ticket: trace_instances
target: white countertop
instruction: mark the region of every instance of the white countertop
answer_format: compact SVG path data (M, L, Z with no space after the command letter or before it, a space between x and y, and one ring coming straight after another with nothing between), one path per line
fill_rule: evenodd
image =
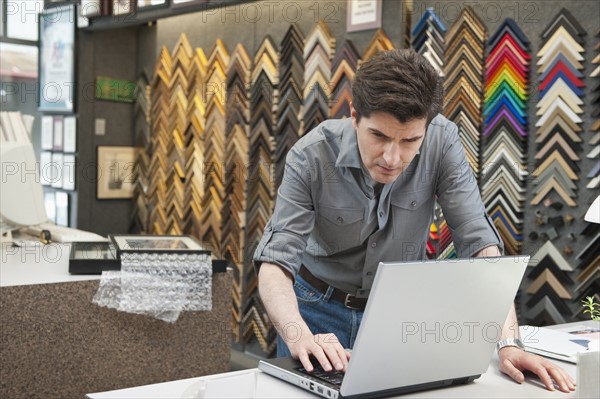
M314 397L309 393L263 373L257 369L251 369L226 373L162 383L100 393L88 394L87 397L91 399L107 399L111 398L128 399L143 399L196 398L250 398L254 397L267 398L282 398L286 397L301 398L310 398Z
M129 388L97 393L93 393L86 395L91 399L147 399L195 398L315 398L312 394L295 386L266 374L256 368L252 369L213 375ZM578 392L565 393L558 391L548 391L537 377L527 373L524 384L518 384L499 370L497 353L494 353L487 371L480 378L469 384L440 389L411 393L409 397L428 398L558 398L565 399L578 397ZM577 365L553 359L547 359L561 367L576 379ZM585 325L596 327L597 322L587 321L564 324L550 327L561 329L567 327Z
M162 398L166 399L175 398L312 398L317 397L310 393L266 374L257 369L246 370L137 387L86 395L91 399L121 399ZM498 358L494 355L487 372L472 383L448 388L411 393L409 397L431 398L576 398L576 391L568 394L557 391L548 391L537 378L528 376L523 384L518 384L508 377L500 372L497 366ZM555 361L575 378L576 367L572 364Z
M15 247L9 244L3 244L0 250L0 287L16 286L57 283L92 280L99 280L101 275L70 275L68 271L69 262L70 244L54 243L43 245L29 245L25 247Z

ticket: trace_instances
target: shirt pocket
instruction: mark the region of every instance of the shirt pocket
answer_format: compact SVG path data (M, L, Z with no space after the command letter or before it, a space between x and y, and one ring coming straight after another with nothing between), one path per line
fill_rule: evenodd
M419 246L426 241L429 233L429 229L433 216L433 192L429 189L424 189L415 192L401 193L397 196L393 196L390 201L392 206L393 224L393 237L404 242L413 242Z
M355 208L341 208L319 205L318 214L319 240L325 245L328 254L338 252L356 246L360 244L360 233L364 216L364 210Z

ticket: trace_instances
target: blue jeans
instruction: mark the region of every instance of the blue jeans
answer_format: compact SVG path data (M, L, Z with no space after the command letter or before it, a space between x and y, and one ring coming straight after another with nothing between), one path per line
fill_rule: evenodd
M352 348L363 316L363 311L352 310L344 306L342 303L330 298L333 290L330 286L328 290L325 294L320 292L302 278L301 276L297 275L294 285L294 290L297 297L300 313L302 317L307 324L313 334L331 333L335 334L344 348ZM289 349L281 337L277 336L277 357L291 356ZM297 336L298 329L294 326L284 326L283 333L288 335L288 340L293 339Z

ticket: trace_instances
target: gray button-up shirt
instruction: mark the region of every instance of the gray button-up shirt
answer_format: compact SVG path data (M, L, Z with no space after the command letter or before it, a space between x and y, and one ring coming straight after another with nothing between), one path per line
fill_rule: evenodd
M325 121L299 140L288 153L283 180L279 188L275 209L254 255L256 269L263 262L276 263L296 276L302 264L315 276L335 287L360 297L368 296L379 261L405 261L425 259L427 241L436 197L441 206L452 236L459 257L470 257L485 247L496 245L503 249L503 244L481 201L476 179L467 160L455 125L439 114L429 125L419 152L406 170L392 183L384 185L380 193L373 186L373 182L363 167L358 148L356 134L350 119Z

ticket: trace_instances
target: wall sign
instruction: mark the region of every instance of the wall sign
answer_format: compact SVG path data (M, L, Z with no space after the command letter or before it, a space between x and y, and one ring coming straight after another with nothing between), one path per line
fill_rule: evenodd
M77 19L74 6L61 6L48 8L40 15L39 28L40 47L39 56L39 107L41 111L74 112L75 80L75 31Z
M347 9L347 32L354 32L380 28L381 24L382 4L381 0L348 0Z

